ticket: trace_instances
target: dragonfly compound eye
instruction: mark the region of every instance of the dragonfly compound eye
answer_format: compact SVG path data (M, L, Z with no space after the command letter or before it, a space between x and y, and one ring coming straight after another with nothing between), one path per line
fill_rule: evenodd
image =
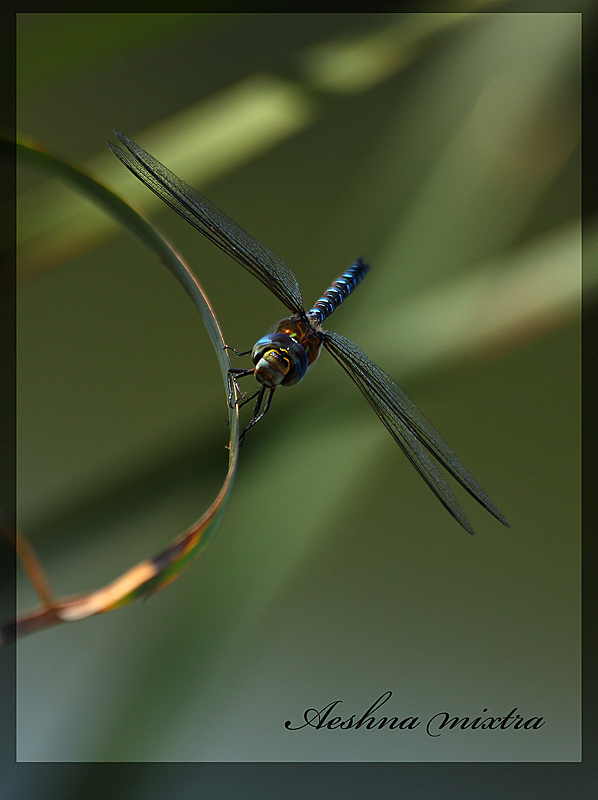
M271 388L280 385L289 386L294 385L302 379L308 366L308 361L305 349L297 342L288 335L280 333L271 333L261 338L255 345L252 351L252 359L255 365L255 375L257 380L264 385Z

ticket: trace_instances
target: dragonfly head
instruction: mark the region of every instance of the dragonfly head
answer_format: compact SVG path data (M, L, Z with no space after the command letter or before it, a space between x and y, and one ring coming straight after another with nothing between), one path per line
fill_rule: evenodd
M308 358L305 349L296 341L286 334L280 333L271 333L261 338L255 345L252 351L252 359L255 366L254 374L257 380L268 388L273 388L279 385L290 386L299 382L305 374L308 364Z

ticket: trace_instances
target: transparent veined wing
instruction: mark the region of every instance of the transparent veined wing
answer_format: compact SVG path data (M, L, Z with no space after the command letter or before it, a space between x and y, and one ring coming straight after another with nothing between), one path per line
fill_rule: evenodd
M455 454L417 407L391 377L373 363L352 341L341 335L330 331L322 331L324 346L345 370L359 387L393 437L422 477L448 511L469 533L473 534L473 530L449 486L428 454L432 454L438 461L478 502L506 526L510 527L507 521L489 497L461 463Z
M123 150L108 141L108 146L129 170L174 210L217 246L259 279L276 295L285 306L295 313L303 315L302 295L295 276L279 257L252 237L206 198L179 178L134 142L115 130L114 134L127 149Z

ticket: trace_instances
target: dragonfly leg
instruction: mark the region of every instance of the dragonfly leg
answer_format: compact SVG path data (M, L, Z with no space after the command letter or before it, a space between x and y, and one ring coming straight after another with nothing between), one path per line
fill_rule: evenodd
M233 347L225 344L224 349L233 351L238 357L248 356L247 355L251 354L252 350L245 351L241 352L238 351Z
M259 389L255 391L255 392L248 396L243 396L243 399L240 400L237 405L240 408L250 402L258 396L261 390Z
M236 392L240 396L241 400L245 402L244 398L247 397L245 393L241 391L237 383L238 378L243 377L247 375L254 374L254 369L231 368L228 371L228 397L229 407L234 407L236 401L235 396ZM252 397L256 397L255 393Z
M276 387L269 388L269 391L264 408L260 411L263 401L267 386L262 386L260 390L257 393L257 401L255 406L253 415L249 422L244 429L240 437L240 445L242 445L244 441L246 433L265 415L269 408L271 403L272 397Z

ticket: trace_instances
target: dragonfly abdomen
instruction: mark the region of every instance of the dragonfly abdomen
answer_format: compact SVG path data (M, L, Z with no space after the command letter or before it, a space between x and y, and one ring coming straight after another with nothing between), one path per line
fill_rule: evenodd
M336 280L332 284L321 297L307 313L307 317L313 322L319 325L335 311L346 298L350 295L370 269L369 265L366 264L359 258L348 270Z

